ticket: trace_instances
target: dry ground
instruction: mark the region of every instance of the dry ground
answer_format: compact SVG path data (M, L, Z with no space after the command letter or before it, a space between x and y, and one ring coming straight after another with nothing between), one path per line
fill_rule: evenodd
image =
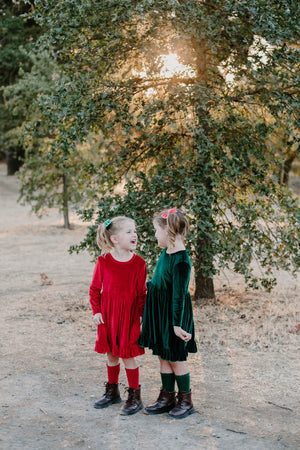
M299 404L300 373L299 368L299 303L300 281L280 272L278 286L270 295L263 292L244 292L242 280L230 274L223 274L215 279L218 300L216 304L194 309L199 352L189 359L194 403L197 413L181 421L171 420L167 415L148 417L141 412L131 417L119 416L120 404L104 410L93 409L93 402L103 393L103 383L106 379L105 359L94 352L95 329L92 324L88 298L88 290L93 269L87 254L71 255L67 251L71 244L79 242L85 233L86 227L73 217L74 231L63 230L61 217L55 211L41 220L30 214L29 208L17 205L18 185L15 177L6 177L5 166L0 165L0 174L1 304L0 334L1 342L1 419L0 449L136 449L140 448L151 449L300 449ZM143 400L147 405L156 398L160 385L157 360L149 352L139 358ZM120 381L125 385L126 379L122 368Z

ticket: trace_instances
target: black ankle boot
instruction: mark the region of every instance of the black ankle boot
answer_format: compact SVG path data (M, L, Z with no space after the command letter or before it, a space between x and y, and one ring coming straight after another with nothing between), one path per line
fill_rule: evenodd
M123 407L120 414L123 415L131 415L136 413L143 408L143 404L141 398L141 388L139 385L139 388L135 390L136 389L130 388L132 387L127 388L128 394L128 398Z
M98 409L102 408L106 408L112 404L121 402L121 399L118 384L111 384L107 382L105 385L106 387L105 393L101 399L94 404L94 407Z
M179 391L177 397L177 405L170 411L168 415L173 418L179 419L184 418L191 414L195 412L192 401L191 396L191 392Z
M168 392L162 387L159 395L155 403L153 405L145 407L145 414L161 414L163 413L168 412L173 409L176 405L175 394L175 392Z

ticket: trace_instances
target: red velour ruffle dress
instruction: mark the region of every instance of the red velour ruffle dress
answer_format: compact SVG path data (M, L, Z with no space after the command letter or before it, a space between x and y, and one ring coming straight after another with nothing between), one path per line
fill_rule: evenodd
M95 352L102 353L112 352L113 356L118 356L122 358L131 358L145 353L144 349L137 345L137 341L140 335L141 327L140 318L143 314L146 294L146 278L147 274L145 261L135 253L130 260L126 262L120 262L114 259L110 253L99 257L96 264L90 289L90 301L93 313L101 313L105 324L98 325Z

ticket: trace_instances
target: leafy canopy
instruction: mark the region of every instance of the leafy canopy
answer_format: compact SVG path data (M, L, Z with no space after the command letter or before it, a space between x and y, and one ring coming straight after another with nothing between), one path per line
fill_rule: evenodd
M99 133L105 141L106 150L101 167L90 170L91 176L99 177L99 205L81 212L85 220L96 220L85 240L77 249L87 248L96 254L94 238L96 224L110 216L123 212L136 218L140 227L141 252L149 262L153 260L153 241L149 237L153 212L168 206L184 208L191 222L189 245L196 272L196 279L212 278L218 267L230 267L244 275L249 286L257 287L261 284L269 290L275 282L273 270L277 268L296 270L299 266L299 208L290 191L279 186L278 174L283 162L269 144L269 139L284 116L290 119L290 142L299 148L299 5L295 1L284 0L280 2L219 0L215 1L165 1L37 0L35 18L46 30L43 46L53 48L64 75L56 84L56 92L50 99L56 111L54 124L60 132L51 152L64 160L72 158L75 144L83 141L89 132ZM164 65L165 58L173 54L184 67L167 74ZM259 261L262 271L259 275L253 267L253 260Z

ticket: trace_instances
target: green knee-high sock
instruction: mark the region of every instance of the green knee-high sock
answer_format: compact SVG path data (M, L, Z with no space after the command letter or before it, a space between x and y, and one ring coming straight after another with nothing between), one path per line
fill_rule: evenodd
M175 376L176 381L178 386L179 391L191 392L190 391L190 375L188 372L187 374L181 375L180 376L176 375Z
M174 392L175 388L175 374L173 373L160 373L161 377L162 384L164 388L167 392Z

